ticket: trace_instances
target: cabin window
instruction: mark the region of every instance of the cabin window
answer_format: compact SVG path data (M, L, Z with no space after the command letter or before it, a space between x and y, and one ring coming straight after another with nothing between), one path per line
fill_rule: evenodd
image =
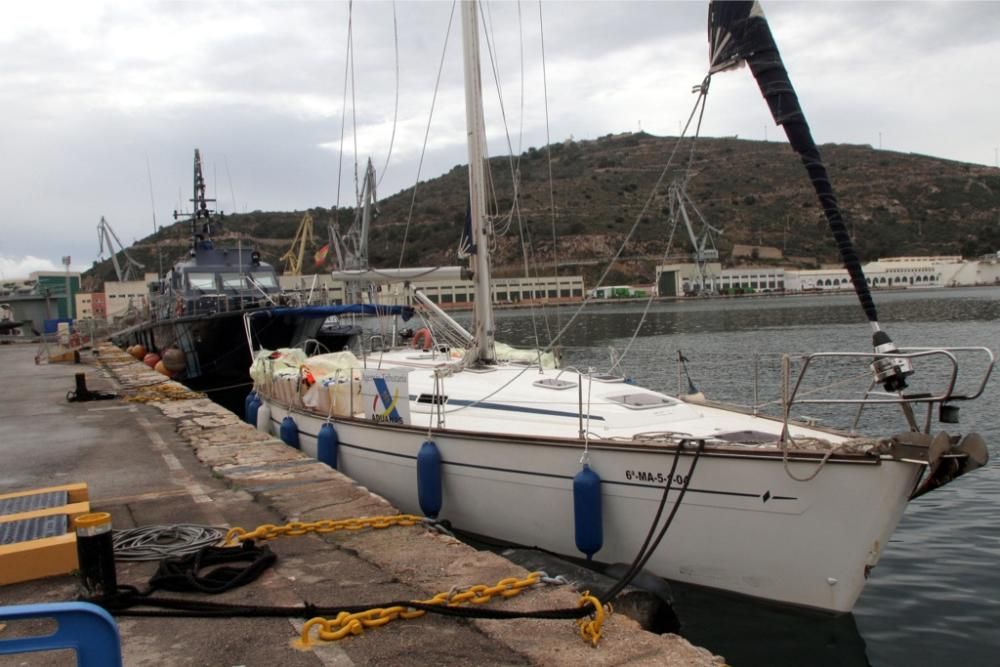
M231 290L242 290L248 287L247 282L242 274L229 273L221 274L222 288L224 289Z
M216 291L215 274L209 273L192 273L187 274L189 287L190 289L205 292L212 292Z
M277 288L278 284L275 275L269 272L254 272L252 275L253 280L263 287L266 288Z
M447 401L447 396L438 394L429 394L423 393L418 395L417 403L444 405Z

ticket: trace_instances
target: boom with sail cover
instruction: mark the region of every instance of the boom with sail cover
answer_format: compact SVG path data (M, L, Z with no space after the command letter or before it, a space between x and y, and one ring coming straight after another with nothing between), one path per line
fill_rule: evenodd
M709 11L710 75L747 64L752 73L777 125L783 128L791 146L800 156L819 199L841 257L863 309L873 329L873 344L877 354L895 353L898 349L878 324L878 316L862 267L847 229L827 171L760 5L757 1L726 1L712 0ZM905 377L912 373L912 366L905 360L892 357L879 357L874 364L877 381L890 391L900 391L906 387Z

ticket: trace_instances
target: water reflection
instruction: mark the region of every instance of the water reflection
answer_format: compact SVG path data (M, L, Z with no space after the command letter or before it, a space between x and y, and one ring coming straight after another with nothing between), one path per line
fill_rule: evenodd
M728 664L744 667L771 667L778 665L849 667L866 667L870 665L866 652L866 645L852 614L831 615L779 607L671 581L675 611L681 623L680 634L696 645L705 647L724 656Z

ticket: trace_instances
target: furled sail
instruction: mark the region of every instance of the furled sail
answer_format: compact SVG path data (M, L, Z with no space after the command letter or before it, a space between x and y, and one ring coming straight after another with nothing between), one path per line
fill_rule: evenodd
M874 345L878 353L895 352L896 347L878 325L878 315L858 257L845 224L826 169L760 5L757 1L728 1L712 0L709 9L710 74L739 67L746 63L750 69L777 125L783 128L791 146L799 154L817 194L843 262L864 311L874 331ZM902 360L894 358L888 366L886 376L879 379L890 391L906 387L903 377L913 371Z
M464 225L458 248L458 255L459 259L467 259L471 256L477 254L477 248L472 230L471 209L471 201L467 208Z

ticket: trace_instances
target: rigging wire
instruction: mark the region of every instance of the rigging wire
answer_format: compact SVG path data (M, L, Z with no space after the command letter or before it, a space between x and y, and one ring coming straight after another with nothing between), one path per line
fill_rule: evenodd
M631 337L622 352L613 363L608 371L611 372L620 367L622 362L628 354L644 324L654 298L654 291L651 290L644 309ZM700 136L700 130L703 120L707 90L707 82L696 102L696 109L699 105L698 118L693 135L689 140L690 148L687 166L685 170L685 179L690 170L693 163L695 144L694 139ZM663 259L665 263L672 247L674 233L677 225L672 225L667 245L664 252Z
M505 110L501 88L498 63L494 57L493 46L496 40L493 25L491 6L479 4L479 9L481 17L487 50L494 79L496 85L502 120L507 137L508 151L508 161L510 158L510 142ZM490 166L489 156L488 137L484 136L484 152L485 172L487 180L487 196L492 199L492 209L497 215L491 216L486 211L486 218L493 228L495 218L499 217L499 203L496 196L496 184ZM491 242L490 250L496 250L496 237L493 233L488 235ZM485 118L483 122L485 128Z
M517 155L515 163L519 173L520 160L522 155L523 141L524 113L525 84L524 67L524 36L521 7L521 1L517 0L516 6L517 8L519 41L519 60L520 80L519 97L520 101L519 114L518 140Z
M156 220L156 210L149 157L147 152L146 157L147 175L150 195L152 214L153 234L157 234L158 228ZM158 265L158 279L162 279L164 275L162 255L161 244L157 242L156 246Z
M236 198L228 162L228 157L224 153L224 162L232 203L232 210L234 213L238 213L238 204Z
M553 268L555 274L558 290L559 258L556 227L557 217L554 195L554 185L552 165L550 125L547 86L547 71L545 54L544 25L541 0L539 0L539 27L542 69L543 96L544 102L545 128L548 179L549 189L549 198L552 238L553 244L552 248ZM547 336L551 342L552 337L547 312L543 309ZM556 327L559 328L561 324L561 315L557 307L556 312Z
M399 80L400 76L399 57L398 25L397 18L397 9L395 0L393 0L392 6L393 10L393 28L395 63L395 92L393 122L389 145L384 165L378 176L376 183L376 189L380 186L383 178L388 168L394 145L394 141L397 128L399 100Z
M502 229L498 230L494 227L492 241L495 246L498 235L507 234L515 219L517 223L522 249L525 277L531 277L531 266L535 266L535 276L540 275L534 257L534 246L529 228L521 215L520 200L520 150L515 160L505 103L504 104L498 64L494 49L495 37L491 42L492 26L491 16L484 15L484 23L490 26L487 36L487 50L499 100L508 153L508 165L511 171L512 186L513 190L511 208L506 223ZM532 298L529 305L536 350L541 348L541 342L537 325L534 298ZM521 30L521 47L522 53L521 76L521 121L523 127L524 82L523 77L523 30ZM551 339L551 330L546 310L543 305L541 308L547 336ZM495 185L491 192L496 203ZM518 4L519 28L520 30L520 4ZM499 211L499 206L495 203L495 208ZM491 173L491 186L493 186Z
M703 98L707 95L708 87L708 76L702 85L698 87L699 96L695 103L679 138L673 147L666 163L643 206L636 216L634 222L614 255L601 275L597 284L598 287L602 286L615 263L622 254L635 232L640 222L650 206L672 165L681 144L681 139L686 135L695 117L703 103ZM585 295L583 300L575 310L567 322L560 330L545 349L545 352L551 351L556 344L567 332L591 300Z
M358 132L356 112L356 73L355 52L353 48L353 26L349 32L350 54L350 76L351 98L352 138L354 146L354 174L355 198L357 208L361 208L361 194L359 177L358 156L358 145L357 138Z
M341 196L343 161L343 149L346 126L348 77L352 48L352 34L353 0L348 3L348 33L346 43L344 81L342 101L341 129L338 156L339 161L338 168L336 196L336 202L334 212L334 224L339 230L339 219Z
M457 1L453 0L451 11L440 60L424 138L418 163L416 178L404 229L403 239L401 244L398 268L402 268L409 231L411 225L422 168L425 156L438 93L449 39L453 22Z

